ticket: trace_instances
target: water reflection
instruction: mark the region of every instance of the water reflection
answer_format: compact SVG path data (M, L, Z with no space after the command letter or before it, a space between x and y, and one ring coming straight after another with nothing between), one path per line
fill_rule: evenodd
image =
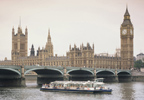
M37 82L38 81L32 80L33 81L27 80L26 82L26 86L29 87L38 87Z
M134 93L135 91L133 87L133 83L120 83L120 92L122 93L119 93L123 95L121 95L121 99L126 100L133 100L134 98Z
M144 82L134 82L133 85L134 90L135 90L134 94L134 98L137 98L137 100L143 100L144 98L143 94L144 96Z

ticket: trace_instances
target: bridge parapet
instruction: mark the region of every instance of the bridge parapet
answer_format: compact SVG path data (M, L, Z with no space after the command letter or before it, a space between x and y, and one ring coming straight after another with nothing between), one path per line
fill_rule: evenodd
M25 74L29 72L30 71L41 69L47 69L56 70L60 72L62 73L60 74L64 74L64 67L62 66L24 66L24 72ZM13 71L17 73L21 76L22 72L22 67L21 66L11 65L0 65L0 69L4 69ZM112 69L106 68L108 69L104 68L95 68L96 69L96 73L100 72L101 71L109 71L113 73L116 73L117 70L117 74L121 72L126 72L130 74L131 76L131 70L123 69ZM71 67L67 66L65 67L68 75L69 72L76 70L74 71L78 70L82 70L90 72L94 75L94 68L81 67Z

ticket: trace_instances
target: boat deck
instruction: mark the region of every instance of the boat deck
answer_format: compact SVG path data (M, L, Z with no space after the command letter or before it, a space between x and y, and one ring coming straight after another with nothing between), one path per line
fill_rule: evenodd
M69 92L82 93L111 93L112 91L112 89L105 89L93 90L89 90L75 89L63 89L49 88L40 88L41 91L45 91L58 92Z

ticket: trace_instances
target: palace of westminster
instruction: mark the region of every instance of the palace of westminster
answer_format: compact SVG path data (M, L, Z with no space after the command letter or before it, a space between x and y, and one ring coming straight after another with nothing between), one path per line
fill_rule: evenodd
M45 46L45 48L40 49L39 47L35 55L35 50L33 45L32 45L30 53L30 56L28 56L28 30L26 27L25 31L25 35L22 31L21 27L19 25L18 30L16 34L14 28L12 28L12 45L11 56L11 60L7 60L7 58L6 57L4 61L0 61L0 65L28 65L33 66L31 65L50 66L63 66L80 67L99 68L110 68L125 69L129 69L134 66L133 53L133 40L134 34L133 29L134 31L133 25L131 22L130 15L127 8L126 7L126 11L124 15L124 19L121 25L120 30L121 45L121 49L116 49L116 53L112 56L106 53L104 54L94 54L94 44L91 46L88 42L86 46L83 45L83 44L79 47L78 48L75 44L74 47L69 46L69 50L70 51L66 52L66 56L57 56L57 54L56 53L54 57L53 46L51 39L50 32L50 30L48 30L48 35L47 42Z

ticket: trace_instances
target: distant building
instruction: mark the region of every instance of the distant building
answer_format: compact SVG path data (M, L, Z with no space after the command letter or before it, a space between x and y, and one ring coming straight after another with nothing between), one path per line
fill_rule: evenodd
M141 53L137 55L136 60L142 60L143 63L144 61L144 54L142 53Z
M124 15L124 19L122 24L121 25L120 29L121 47L120 49L116 49L116 53L112 55L105 53L95 54L94 51L94 44L91 46L88 42L86 46L85 47L82 43L78 48L74 43L74 47L69 46L69 50L70 51L66 52L66 56L58 56L57 53L54 57L53 43L52 45L50 33L50 28L48 31L48 36L45 48L40 49L40 46L38 49L36 54L34 47L34 45L32 45L30 53L30 56L27 56L28 52L27 54L28 33L28 29L26 27L25 31L25 35L22 31L21 27L19 25L17 33L15 34L14 28L12 28L12 44L11 59L13 60L9 60L5 59L4 61L0 61L0 65L35 65L54 66L67 66L76 67L103 68L112 68L125 69L129 69L132 67L133 67L134 60L133 55L133 43L134 29L130 19L130 15L127 8L126 7L126 11Z

